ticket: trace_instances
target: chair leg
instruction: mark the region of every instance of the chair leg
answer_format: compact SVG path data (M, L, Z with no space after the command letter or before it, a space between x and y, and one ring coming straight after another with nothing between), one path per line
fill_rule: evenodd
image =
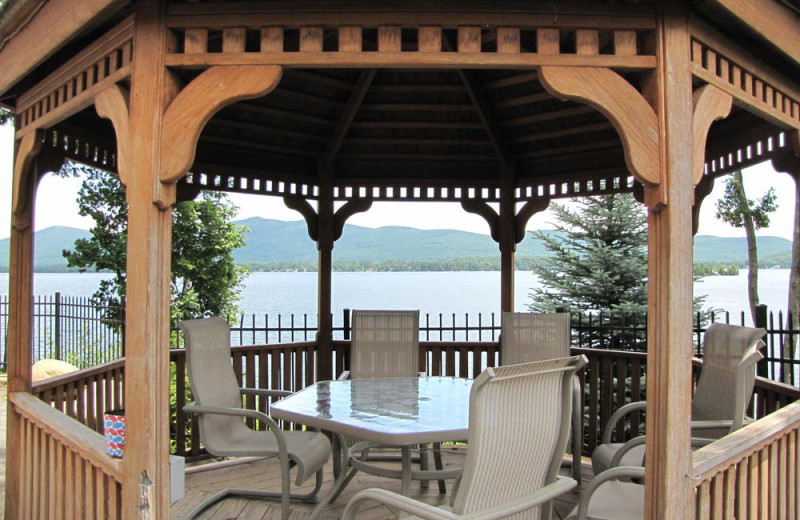
M437 470L443 470L443 463L441 453L441 443L433 443L433 452L435 468ZM446 494L446 488L445 481L442 479L438 480L438 485L440 494Z

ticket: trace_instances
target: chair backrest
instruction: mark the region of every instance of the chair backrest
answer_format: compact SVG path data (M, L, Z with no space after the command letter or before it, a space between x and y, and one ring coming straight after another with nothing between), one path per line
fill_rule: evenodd
M765 329L714 323L706 330L703 343L703 364L692 402L692 420L734 420L732 431L742 426L745 409L752 395L755 377L755 363L763 357L758 351L765 344L759 339L767 333Z
M418 362L419 352L419 311L365 310L353 310L352 315L352 332L349 369L351 379L361 379L415 376L419 374Z
M242 408L241 392L232 367L230 348L230 325L221 317L212 317L201 319L178 321L178 327L184 332L188 372L193 399L198 405L219 407ZM200 437L207 450L212 454L227 447L236 432L248 428L241 418L208 414L198 414Z
M587 362L583 355L546 361L487 368L474 382L470 393L469 444L462 477L453 499L453 512L460 515L508 503L525 496L555 481L566 446L570 425L572 402L572 375ZM538 507L509 517L518 520L536 520L549 517L549 508Z
M570 356L571 327L569 313L524 313L504 312L502 316L501 335L501 365L507 365L565 357Z

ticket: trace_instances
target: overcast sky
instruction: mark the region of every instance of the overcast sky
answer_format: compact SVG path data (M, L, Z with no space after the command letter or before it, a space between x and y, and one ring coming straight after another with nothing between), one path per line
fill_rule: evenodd
M374 203L368 212L358 214L348 219L348 224L370 227L396 225L427 229L454 229L489 234L488 226L482 218L466 212L456 203L434 203L414 202L392 203ZM89 229L91 221L78 215L75 197L81 180L57 178L48 174L40 183L37 194L36 230L58 225ZM784 237L791 240L795 190L794 182L788 174L775 172L767 163L744 170L745 187L749 198L761 197L770 186L775 186L779 210L771 215L771 227L760 230L758 234ZM0 239L10 235L10 214L13 152L13 127L0 125ZM300 214L287 208L279 197L232 194L231 199L240 207L237 220L255 216L281 220L301 220ZM699 234L723 236L744 236L744 232L714 218L716 202L723 194L724 182L718 179L713 192L706 198L702 207ZM528 224L529 230L551 227L552 215L546 211L533 217Z

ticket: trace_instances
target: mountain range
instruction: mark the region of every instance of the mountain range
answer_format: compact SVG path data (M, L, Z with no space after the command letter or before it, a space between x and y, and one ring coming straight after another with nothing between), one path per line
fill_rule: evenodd
M428 262L469 258L478 259L499 257L498 245L487 235L455 230L424 230L399 226L389 226L375 229L346 224L342 236L334 245L333 262ZM236 262L246 265L284 263L315 262L317 258L316 244L309 238L305 221L282 221L254 217L236 222L247 227L246 245L235 252ZM35 267L37 271L64 271L67 263L60 252L72 248L76 239L90 237L89 231L75 228L56 226L37 231L35 239ZM700 263L743 263L747 260L746 240L742 237L723 237L700 235L695 238L694 261ZM762 267L769 267L791 253L791 241L778 237L758 237L759 256ZM517 254L518 258L547 256L548 252L541 241L529 236L518 245ZM0 239L0 271L8 271L9 239ZM554 231L542 231L546 234L558 233Z

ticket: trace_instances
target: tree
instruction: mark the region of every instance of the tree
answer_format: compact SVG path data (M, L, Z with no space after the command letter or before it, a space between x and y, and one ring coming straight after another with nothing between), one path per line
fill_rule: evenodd
M541 286L533 289L530 295L533 302L527 306L533 312L552 312L562 307L575 315L586 315L607 310L630 325L643 326L647 302L647 215L643 207L628 194L611 194L572 200L576 207L575 211L564 205L555 204L551 206L557 220L554 224L557 233L533 232L533 236L541 240L552 255L533 264L533 272L539 277ZM633 348L635 341L630 335L620 333L612 338L611 345L617 348ZM600 338L592 338L592 344L608 343Z
M769 213L774 212L777 208L774 189L770 188L758 201L749 200L746 195L741 171L736 171L727 179L723 198L717 202L717 217L737 228L745 228L748 251L748 295L752 320L755 322L755 307L759 304L758 289L758 258L755 231L760 228L769 226Z
M240 287L247 270L234 264L233 251L244 244L245 227L232 224L236 209L223 193L203 192L199 200L177 203L173 213L173 241L171 287L172 298L171 315L172 319L186 319L210 315L219 315L229 318L238 312L236 304ZM119 307L125 292L127 236L127 206L123 187L117 177L96 169L72 166L66 169L66 175L82 171L86 176L78 195L79 213L90 217L95 221L90 238L76 241L74 250L63 252L69 266L84 269L106 270L113 273L113 278L103 281L92 299L97 305ZM120 319L119 315L112 310L107 319Z
M9 122L13 121L14 113L11 111L0 106L0 126L7 124Z

